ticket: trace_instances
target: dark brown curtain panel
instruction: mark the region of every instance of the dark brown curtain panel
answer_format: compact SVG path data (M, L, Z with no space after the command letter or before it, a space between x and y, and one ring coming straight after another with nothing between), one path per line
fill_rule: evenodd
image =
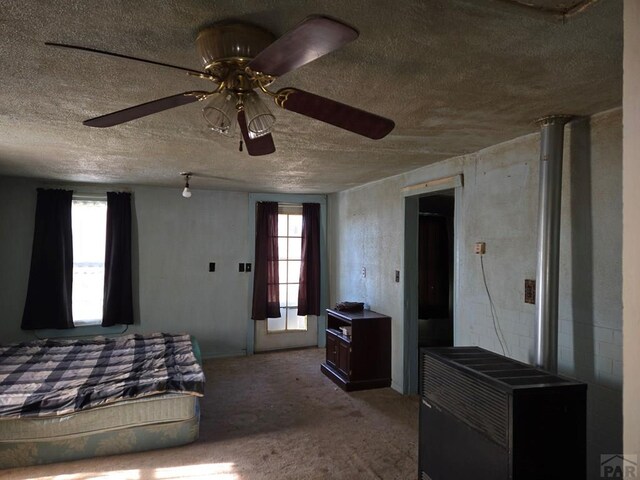
M257 204L256 215L255 258L254 273L252 316L252 320L264 320L268 318L280 318L278 259L278 202L261 202Z
M434 319L447 318L449 314L450 282L449 273L449 265L451 253L449 248L450 242L448 231L448 220L445 216L419 216L418 278L418 318L425 319Z
M118 324L133 324L132 275L131 246L132 242L131 235L132 228L131 221L131 194L124 192L107 192L107 212L104 293L102 326L106 327Z
M71 218L72 191L45 189L38 189L31 263L27 294L21 328L27 330L51 328L61 329L74 327L72 313L73 248Z
M302 243L300 280L298 296L298 315L320 315L320 309L320 205L315 203L303 203L303 210Z

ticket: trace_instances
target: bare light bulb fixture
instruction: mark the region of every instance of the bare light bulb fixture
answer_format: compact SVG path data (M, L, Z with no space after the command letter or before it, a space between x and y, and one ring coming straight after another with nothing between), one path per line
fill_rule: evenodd
M193 195L192 194L189 187L189 180L193 173L189 172L181 172L180 175L182 175L185 179L185 187L182 192L182 196L185 198L189 198Z

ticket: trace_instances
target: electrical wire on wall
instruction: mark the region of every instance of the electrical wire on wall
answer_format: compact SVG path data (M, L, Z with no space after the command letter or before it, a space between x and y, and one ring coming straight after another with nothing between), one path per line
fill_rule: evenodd
M503 334L499 324L497 313L488 287L484 265L483 259L483 255L480 255L480 260L484 286L489 300L491 314L492 316L493 324L496 336L501 346L503 354L509 356L509 352L506 341Z

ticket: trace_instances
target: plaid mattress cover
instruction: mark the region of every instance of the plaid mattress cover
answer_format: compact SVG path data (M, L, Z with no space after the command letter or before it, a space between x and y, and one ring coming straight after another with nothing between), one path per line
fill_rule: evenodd
M96 337L91 339L61 340L49 339L4 346L0 346L0 417L48 416L65 414L118 401L165 393L180 393L202 396L204 391L204 373L194 354L189 334L178 334L155 333L146 335L134 334L114 338Z

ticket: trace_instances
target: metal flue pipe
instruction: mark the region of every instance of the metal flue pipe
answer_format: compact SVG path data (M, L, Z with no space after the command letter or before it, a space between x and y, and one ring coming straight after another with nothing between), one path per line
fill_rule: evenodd
M573 118L568 115L553 115L540 118L537 122L541 129L540 177L539 188L538 241L536 300L536 328L535 361L536 366L552 372L557 372L558 354L558 292L561 198L564 125Z

